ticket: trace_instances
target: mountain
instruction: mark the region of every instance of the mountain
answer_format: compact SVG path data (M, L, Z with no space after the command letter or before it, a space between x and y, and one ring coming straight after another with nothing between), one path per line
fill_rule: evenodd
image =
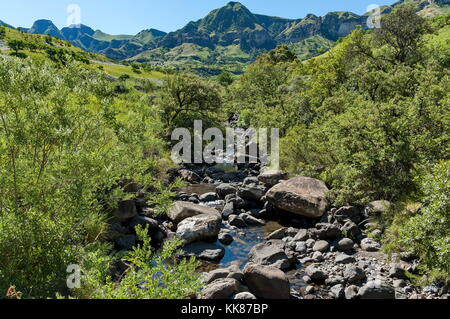
M165 32L153 29L141 31L137 36L129 35L110 35L98 30L95 31L91 28L85 25L76 25L65 27L60 30L49 20L37 20L27 32L33 34L46 34L67 41L80 48L89 52L103 54L110 58L118 60L122 60L133 57L142 52L156 47L156 40L167 34Z
M239 70L252 61L260 54L270 50L281 44L288 44L301 59L309 58L329 49L334 42L350 33L359 25L366 29L369 13L358 15L347 11L331 12L322 17L310 14L300 19L291 19L255 14L239 2L230 2L223 7L214 10L200 20L190 22L179 30L168 33L153 29L144 30L135 35L111 35L84 25L67 27L60 30L49 20L37 20L28 33L47 34L65 40L86 51L103 54L112 59L171 65L177 67L185 65L202 68L207 65L223 69L229 68ZM415 3L420 14L429 15L439 15L449 9L450 0L400 0L390 6L382 6L382 14L389 13L394 7L409 3Z
M37 20L29 30L28 32L32 34L47 34L53 37L64 39L64 37L59 29L54 25L52 21L43 19L41 20Z
M10 28L14 28L14 27L8 24L1 20L0 21L0 26L2 26Z

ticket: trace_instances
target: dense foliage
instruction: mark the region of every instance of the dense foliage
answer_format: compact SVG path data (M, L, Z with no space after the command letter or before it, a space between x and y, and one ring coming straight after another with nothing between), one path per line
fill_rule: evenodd
M358 29L338 43L331 51L317 58L301 63L292 59L273 59L278 56L287 57L285 46L263 56L229 89L231 93L227 102L229 110L240 113L242 125L257 127L279 127L282 134L282 167L293 173L320 178L331 187L330 197L336 205L347 204L364 204L372 200L386 199L395 202L434 202L403 226L400 235L404 249L414 250L426 263L428 270L437 267L448 274L448 264L442 261L448 258L448 207L446 207L445 176L441 169L433 183L432 177L424 178L438 162L449 158L450 81L448 32L450 15L431 20L420 17L412 6L400 6L391 14L383 17L381 29L370 31ZM441 238L428 249L431 240ZM428 228L419 233L420 226Z
M146 255L145 261L141 255L151 251L147 243L129 258L149 265L142 273L134 269L120 286L107 282L108 268L117 257L110 254L110 246L98 242L108 230L109 212L113 210L119 201L134 195L123 192L119 181L132 180L144 188L162 179L167 168L167 145L158 137L164 129L149 95L136 90L125 93L115 84L107 81L104 74L91 71L68 56L64 67L54 62L27 61L7 56L0 56L0 194L0 291L4 292L12 285L26 297L54 297L56 293L66 294L67 266L81 263L90 256L96 256L96 260L85 264L84 271L92 281L91 272L96 271L96 287L103 282L106 291L83 292L82 297L105 297L119 296L127 290L133 278L145 279L154 273L150 264L155 256ZM186 262L170 267L161 279L169 287L154 286L149 294L154 297L181 297L191 294L182 290L181 280L195 288L195 277L191 271L195 264ZM174 243L157 258L168 258L178 243ZM172 285L178 273L180 281Z

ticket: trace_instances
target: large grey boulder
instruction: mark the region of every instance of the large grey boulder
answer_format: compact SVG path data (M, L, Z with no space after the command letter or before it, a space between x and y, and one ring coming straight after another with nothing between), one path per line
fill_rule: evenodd
M179 223L185 219L191 217L198 215L205 214L217 214L219 213L216 209L209 207L196 204L189 202L177 201L171 208L168 213L168 217L175 223Z
M270 240L259 244L255 245L252 249L249 254L249 261L256 264L268 266L272 266L281 269L287 269L292 265L288 258L285 252L285 243L281 240Z
M244 269L244 280L251 293L258 297L266 299L290 299L290 286L289 281L284 272L274 267L253 264L249 262Z
M359 299L395 299L395 289L391 286L385 282L378 280L374 280L376 281L371 281L367 282L364 286L359 289L358 294Z
M273 187L267 192L266 197L271 204L280 209L296 214L312 218L318 218L324 215L330 204L326 197L328 189L324 182L319 180L307 177L296 177L283 182Z
M244 180L243 184L238 190L237 195L242 198L247 200L254 201L259 201L265 194L266 193L266 189L264 185L259 182L257 178L251 177L249 177Z
M206 240L206 241L217 238L221 228L222 220L221 216L216 210L216 213L212 213L204 214L199 215L185 219L178 224L178 227L176 232L176 236L184 240L186 244L192 243L193 242Z
M212 282L208 285L202 290L202 295L203 299L226 299L240 292L240 284L237 280L230 278L222 278L216 280Z
M258 180L262 183L271 186L273 186L279 183L280 181L289 179L288 178L288 173L285 172L280 170L267 170L269 171L265 171L258 176Z
M236 194L237 190L235 187L229 184L221 184L216 188L216 192L221 199L224 199L227 195Z

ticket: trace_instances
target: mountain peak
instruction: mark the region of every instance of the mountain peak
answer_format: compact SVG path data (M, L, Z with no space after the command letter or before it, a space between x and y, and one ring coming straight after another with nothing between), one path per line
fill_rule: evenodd
M64 38L59 29L55 26L51 20L44 19L40 19L40 20L35 21L33 25L29 31L27 32L34 34L47 34L53 37L64 39Z

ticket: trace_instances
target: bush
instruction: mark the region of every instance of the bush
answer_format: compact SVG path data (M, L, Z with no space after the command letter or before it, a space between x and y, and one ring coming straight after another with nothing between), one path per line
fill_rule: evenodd
M67 266L78 263L83 257L84 247L96 242L106 227L107 212L113 209L117 202L128 197L116 183L121 180L132 180L146 187L163 176L166 165L164 144L156 136L161 127L152 110L142 102L140 96L128 95L122 100L114 95L112 85L102 79L101 74L82 68L76 63L69 62L64 69L53 65L0 57L0 191L2 195L0 199L0 291L5 291L12 285L26 297L46 298L64 290Z
M113 281L108 275L108 269L111 264L111 259L103 259L100 255L93 253L85 255L84 264L87 269L82 280L83 287L73 291L76 298L104 299L184 299L196 294L200 291L201 286L199 275L196 271L200 264L193 259L177 260L172 256L176 255L177 249L181 244L180 240L166 242L161 252L156 255L153 251L147 229L137 226L136 232L143 244L134 247L132 252L121 259L131 263L130 267L123 275L119 283Z
M428 175L422 180L421 184L423 195L424 206L419 210L413 214L398 216L389 230L390 236L388 242L390 249L399 250L413 253L420 258L422 271L433 279L444 279L450 282L450 200L449 196L450 192L450 161L445 161L436 165Z

